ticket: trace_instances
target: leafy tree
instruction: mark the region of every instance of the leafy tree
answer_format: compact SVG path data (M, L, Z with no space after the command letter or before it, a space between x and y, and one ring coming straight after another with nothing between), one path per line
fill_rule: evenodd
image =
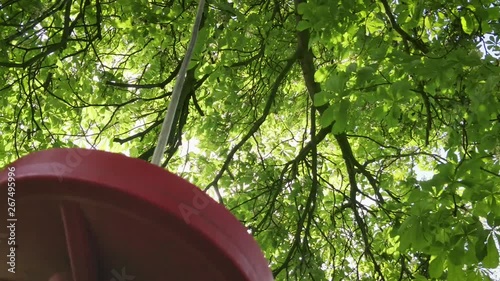
M230 209L252 232L261 245L278 280L488 280L492 269L498 267L497 229L500 224L500 79L499 60L500 1L496 0L403 1L369 0L222 1L211 0L208 4L175 121L175 132L169 140L164 165L201 187ZM196 1L5 0L0 7L0 167L31 151L59 147L85 146L119 152L146 160L150 159L189 37Z

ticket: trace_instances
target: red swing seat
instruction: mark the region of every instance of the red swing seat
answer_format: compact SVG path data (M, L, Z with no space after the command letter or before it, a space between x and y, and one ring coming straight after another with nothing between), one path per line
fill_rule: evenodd
M31 154L16 161L0 172L0 221L12 227L0 229L0 280L12 280L39 281L48 280L55 272L68 272L75 281L130 281L134 280L167 281L272 281L273 277L261 250L247 230L231 213L193 185L179 177L147 162L118 154L86 149L53 149ZM16 246L9 245L9 241L14 241ZM15 274L11 273L14 265Z

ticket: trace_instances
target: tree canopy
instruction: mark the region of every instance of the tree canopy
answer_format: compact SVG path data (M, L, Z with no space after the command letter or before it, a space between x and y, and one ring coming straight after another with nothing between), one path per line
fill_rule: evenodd
M260 0L208 0L194 57L190 64L163 165L206 191L239 218L259 242L278 280L488 280L499 263L497 235L500 224L500 80L499 60L500 2L496 0L308 0L282 1ZM35 150L78 146L118 152L146 160L150 160L189 39L197 3L193 1L110 0L4 0L0 6L0 167Z

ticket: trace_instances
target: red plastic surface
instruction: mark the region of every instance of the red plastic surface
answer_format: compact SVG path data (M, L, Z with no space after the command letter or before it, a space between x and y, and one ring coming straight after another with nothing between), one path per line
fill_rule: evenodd
M20 280L33 281L48 280L57 272L71 274L73 281L130 281L134 280L233 281L273 281L268 264L256 242L246 229L231 213L193 185L175 175L144 161L117 154L100 151L79 149L53 149L27 155L7 167L14 167L15 199L15 274L8 271L12 264L8 264L11 247L7 242L12 233L3 226L0 230L0 280ZM6 167L0 174L0 222L9 224L7 199L8 193L9 172Z

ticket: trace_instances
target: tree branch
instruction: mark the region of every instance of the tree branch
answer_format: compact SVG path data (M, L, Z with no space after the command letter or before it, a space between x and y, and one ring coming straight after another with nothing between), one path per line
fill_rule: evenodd
M428 47L421 39L415 38L410 35L400 27L392 13L391 9L387 0L380 0L382 3L384 7L386 14L388 17L392 26L404 40L411 42L415 47L423 53L425 54L429 52L429 48Z
M255 121L253 125L250 129L236 145L231 149L226 158L222 167L212 182L208 184L204 190L206 191L212 187L215 187L218 182L224 173L228 168L235 154L243 145L260 127L264 122L269 114L273 103L278 91L278 90L289 71L291 70L297 59L298 55L298 51L296 51L291 57L286 60L287 63L276 79L272 87L264 109L262 114L260 118ZM219 201L223 200L219 197Z
M365 244L365 251L370 258L378 275L384 280L385 279L378 263L370 249L369 236L367 227L357 210L357 205L356 196L358 189L356 177L355 163L357 162L353 154L352 150L345 133L335 134L334 136L342 152L348 175L350 187L350 204L354 214L356 223L359 225L364 244ZM321 86L314 79L315 69L313 55L311 50L309 47L309 41L310 35L308 29L297 32L299 53L301 54L299 58L305 82L310 98L314 101L314 95L321 91ZM320 107L315 108L321 114L327 109L327 104ZM295 5L296 9L299 4L307 2L304 0L295 0ZM297 22L301 21L301 17L297 12L296 17Z

